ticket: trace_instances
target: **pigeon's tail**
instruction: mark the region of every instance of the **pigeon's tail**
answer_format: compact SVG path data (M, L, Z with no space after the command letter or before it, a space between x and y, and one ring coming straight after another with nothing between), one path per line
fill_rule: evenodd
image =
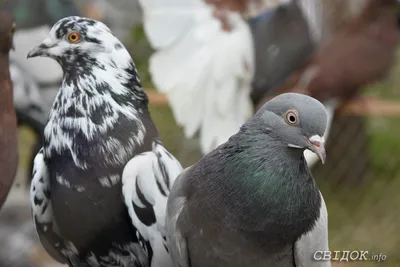
M191 0L174 1L168 5L162 1L142 1L144 13L144 26L150 42L157 51L150 59L150 70L154 84L158 90L166 94L176 120L184 129L185 136L189 138L200 132L201 149L205 154L228 139L252 114L252 106L250 98L251 82L254 70L253 45L249 26L238 13L227 12L223 14L225 25L214 16L212 8L201 1Z

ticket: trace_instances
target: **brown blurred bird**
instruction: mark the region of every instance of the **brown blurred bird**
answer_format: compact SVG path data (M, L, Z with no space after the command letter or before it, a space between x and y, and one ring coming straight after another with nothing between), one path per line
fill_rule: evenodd
M16 117L13 100L12 82L10 77L9 68L9 51L13 48L13 44L12 40L16 25L14 18L10 12L2 9L0 9L0 209L4 202L12 185L16 173L18 161L17 134L17 126Z
M206 3L215 6L215 8L220 9L227 9L227 10L239 12L243 14L248 12L250 7L251 8L260 10L272 6L276 6L281 3L281 0L204 0ZM299 0L294 0L297 1Z
M395 53L399 37L399 31L397 23L397 9L399 4L397 0L368 0L360 14L352 19L329 40L321 46L307 62L303 68L289 77L283 86L273 92L292 91L303 92L316 98L321 101L336 98L345 101L358 96L362 86L376 82L387 75L395 58ZM271 97L268 95L257 105L257 109Z

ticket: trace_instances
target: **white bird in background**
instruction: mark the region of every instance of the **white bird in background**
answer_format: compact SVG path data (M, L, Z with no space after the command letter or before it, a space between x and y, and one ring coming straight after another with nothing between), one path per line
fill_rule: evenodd
M198 132L202 154L206 154L228 139L232 135L238 131L240 126L250 118L254 112L254 104L251 98L253 88L252 84L258 66L256 62L258 54L256 48L254 34L248 20L273 10L293 4L291 0L260 0L249 0L249 5L246 13L232 10L221 10L203 0L139 0L143 10L144 29L151 46L156 50L150 59L149 68L153 82L157 90L166 95L177 123L182 126L186 138L193 138ZM317 0L299 0L295 4L299 6L306 20L311 38L312 46L320 42L323 30L321 1ZM314 154L306 152L306 157L309 164L314 164L318 159ZM333 115L334 107L329 104L327 108L329 113L329 130ZM280 75L285 78L298 66L289 67L290 71L282 70ZM267 47L276 40L267 40L263 47ZM268 55L265 65L270 64L272 55ZM268 72L277 72L267 65ZM292 53L301 53L297 51Z
M175 118L178 124L183 126L185 136L190 139L199 131L202 152L207 153L228 139L253 114L253 107L249 97L254 70L253 47L250 29L246 21L241 18L240 14L231 12L228 16L232 31L224 31L220 22L213 14L213 8L200 0L171 0L167 1L151 0L140 0L144 13L144 27L151 45L158 51L150 58L150 71L156 88L167 96Z

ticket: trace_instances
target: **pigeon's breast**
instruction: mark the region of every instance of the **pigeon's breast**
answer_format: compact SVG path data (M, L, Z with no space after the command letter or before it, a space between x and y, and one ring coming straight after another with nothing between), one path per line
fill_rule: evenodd
M124 108L119 104L112 105L101 96L97 95L84 101L88 95L76 88L62 88L54 104L45 129L44 147L44 159L49 172L50 188L50 193L56 230L66 241L70 241L79 253L79 261L83 262L92 255L102 258L112 255L120 255L123 259L114 260L112 265L103 264L98 266L119 266L114 262L123 262L125 266L141 266L134 263L143 256L140 248L130 260L128 254L137 250L136 245L140 247L137 239L136 230L131 223L128 212L123 200L121 177L125 166L135 155L151 150L151 142L155 137L157 131L150 131L154 125L147 126L141 117L144 112L124 113ZM77 93L70 96L66 94L71 91Z
M138 140L138 127L134 123L127 121L126 117L122 117L119 122L103 135L97 134L90 140L79 130L72 130L68 131L53 122L48 124L46 129L49 134L45 135L44 146L45 161L48 168L50 184L50 194L57 231L65 240L70 241L79 253L79 260L83 261L92 254L98 257L108 257L108 255L123 255L135 252L131 259L124 259L124 263L130 263L142 257L143 250L135 248L138 243L136 230L131 223L127 209L123 201L121 177L124 168L128 161L137 154L151 150L151 139L155 136L147 135L142 140ZM63 138L61 144L57 142ZM53 131L54 127L58 131Z
M60 233L65 239L71 241L78 250L84 252L87 250L96 251L101 251L110 246L111 238L114 243L125 244L134 240L134 229L130 224L130 220L125 206L123 202L121 186L121 178L122 168L107 168L99 166L94 166L87 170L82 170L75 165L71 155L66 154L53 155L52 159L48 161L51 187L51 197L54 213L54 218Z
M241 267L245 266L258 267L273 266L286 267L290 267L294 266L293 257L293 244L288 244L272 250L260 245L247 237L245 233L228 227L222 224L219 225L215 224L210 227L209 226L201 227L199 231L194 232L186 238L188 249L190 253L191 267L218 266Z

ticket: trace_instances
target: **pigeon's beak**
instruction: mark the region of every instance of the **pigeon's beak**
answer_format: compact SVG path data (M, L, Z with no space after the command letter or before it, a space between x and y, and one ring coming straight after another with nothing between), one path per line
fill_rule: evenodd
M43 43L38 46L30 50L27 56L27 58L32 58L40 56L45 56L47 53L47 51L50 47Z
M50 56L51 52L52 51L48 51L56 46L56 44L50 39L52 38L48 37L38 46L34 48L28 53L27 58L31 58L41 56Z
M324 137L322 137L318 135L315 135L308 138L309 145L308 149L317 154L323 165L325 162L326 158L326 154L325 145L324 147L325 142Z

